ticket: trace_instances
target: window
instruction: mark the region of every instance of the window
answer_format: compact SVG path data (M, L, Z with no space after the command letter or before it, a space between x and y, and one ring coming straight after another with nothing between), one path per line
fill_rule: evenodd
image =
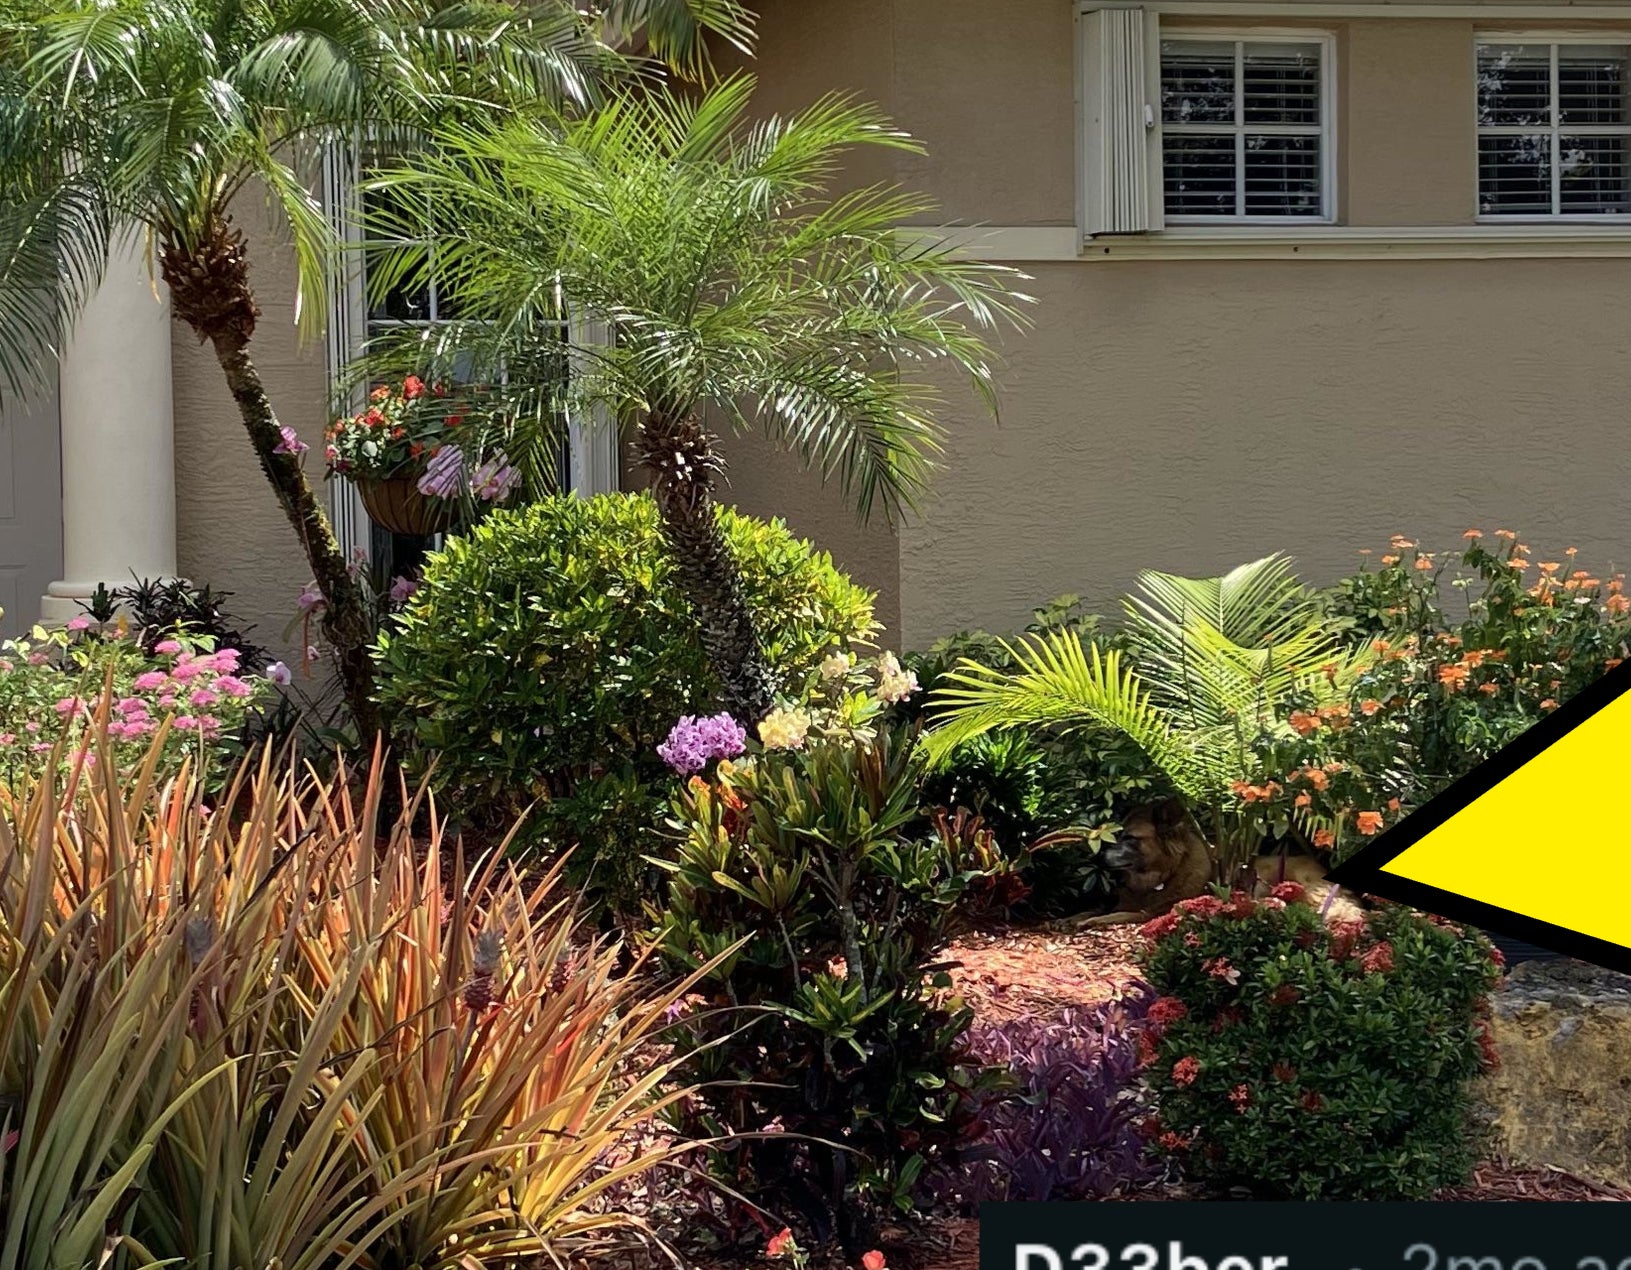
M1598 217L1631 215L1631 116L1627 102L1630 44L1582 42L1479 42L1477 54L1478 211L1492 217Z
M1175 221L1253 220L1318 221L1330 219L1330 169L1329 40L1324 37L1169 35L1160 41L1160 103L1164 216Z

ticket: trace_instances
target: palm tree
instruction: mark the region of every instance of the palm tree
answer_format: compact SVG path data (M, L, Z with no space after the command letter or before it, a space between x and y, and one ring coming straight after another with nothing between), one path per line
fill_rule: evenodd
M1003 645L1011 664L999 670L965 659L931 695L930 755L939 758L963 742L998 728L1052 727L1117 731L1136 744L1182 795L1216 849L1219 880L1232 882L1259 846L1253 819L1237 815L1236 781L1261 779L1255 743L1286 724L1286 702L1297 692L1311 693L1321 704L1343 699L1370 655L1344 646L1339 625L1322 616L1314 596L1295 578L1289 558L1278 554L1240 567L1219 578L1189 579L1152 571L1139 575L1139 592L1125 599L1125 640L1133 663L1072 631L1048 632Z
M585 354L569 393L581 404L602 403L619 419L646 474L727 709L750 725L772 707L770 680L730 553L716 521L716 492L725 466L715 431L761 429L842 487L864 517L877 509L894 518L922 493L938 446L933 389L910 372L928 362L954 366L994 406L989 350L980 333L1016 316L1020 297L1004 285L1012 270L973 261L897 227L928 212L925 200L889 187L833 192L844 152L856 147L917 148L872 108L830 96L789 117L751 118L752 77L738 75L697 96L667 89L624 93L601 109L565 124L529 119L444 127L427 159L384 172L372 184L383 208L370 229L382 240L423 238L407 207L442 209L432 243L398 248L373 277L375 286L420 285L433 268L442 290L458 295L463 318L407 346L382 350L385 359L507 378L518 407L548 418L553 391L514 373L557 340L567 317L601 326L608 338Z
M298 457L281 444L280 423L250 355L258 315L246 243L231 221L234 200L253 188L263 190L280 215L298 263L302 333L320 330L331 235L321 208L300 174L320 145L360 135L414 136L472 109L545 101L585 106L624 64L603 36L637 27L656 53L694 65L702 60L709 31L743 43L751 27L737 0L624 0L582 8L559 0L0 0L0 211L0 398L28 393L41 382L76 312L98 282L113 236L134 226L144 230L170 292L174 316L212 346L257 458L300 542L325 601L324 625L359 732L376 731L365 602Z

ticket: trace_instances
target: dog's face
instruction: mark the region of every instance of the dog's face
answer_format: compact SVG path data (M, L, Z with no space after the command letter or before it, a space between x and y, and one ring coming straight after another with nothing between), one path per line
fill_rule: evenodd
M1173 866L1192 846L1191 840L1199 841L1180 802L1175 799L1163 803L1138 809L1128 815L1117 838L1104 849L1103 860L1108 867L1122 873L1139 872L1161 872Z

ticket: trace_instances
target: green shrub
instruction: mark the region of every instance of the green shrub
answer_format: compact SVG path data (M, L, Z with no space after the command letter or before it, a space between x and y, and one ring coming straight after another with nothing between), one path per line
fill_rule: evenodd
M949 982L933 963L959 922L964 902L992 878L973 836L946 831L918 836L921 765L908 729L885 727L857 735L815 734L799 750L766 750L747 761L719 763L714 779L692 778L677 809L681 843L655 940L670 969L690 972L727 953L699 986L708 1003L684 1017L673 1033L687 1079L706 1083L679 1126L689 1135L718 1140L712 1160L731 1186L776 1211L804 1213L819 1239L835 1234L847 1245L864 1247L869 1222L880 1206L908 1207L924 1169L952 1159L968 1128L969 1096L990 1082L958 1066L971 1013L958 999L937 998Z
M645 496L612 494L586 500L566 496L496 513L428 559L420 589L378 642L380 697L395 735L419 767L435 761L435 780L467 818L502 823L536 801L528 826L533 845L561 847L584 843L573 868L625 904L641 892L645 857L662 845L655 828L672 791L672 778L654 750L680 715L708 711L718 690L700 642L696 620L680 591L652 502ZM767 654L788 694L797 694L826 653L872 637L871 596L781 523L754 520L727 509L719 513Z
M1300 1199L1419 1199L1466 1178L1476 1157L1471 1117L1471 1081L1492 1056L1484 1026L1485 997L1498 975L1498 957L1485 939L1396 906L1327 926L1296 883L1281 883L1269 899L1199 897L1146 925L1145 975L1160 995L1149 1011L1155 1037L1148 1075L1158 1097L1159 1123L1150 1127L1160 1148L1181 1158L1189 1175L1222 1185L1243 1184L1266 1196Z

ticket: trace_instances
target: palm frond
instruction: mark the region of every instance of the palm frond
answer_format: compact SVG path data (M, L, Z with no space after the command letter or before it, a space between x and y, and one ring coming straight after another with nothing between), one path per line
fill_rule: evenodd
M1072 728L1103 728L1123 734L1143 751L1185 795L1198 800L1210 796L1212 791L1192 740L1173 730L1133 668L1124 664L1117 649L1105 651L1071 631L1051 631L1002 645L1014 669L998 670L964 659L930 695L935 718L926 739L931 759L938 759L957 745L994 729L1020 726Z

